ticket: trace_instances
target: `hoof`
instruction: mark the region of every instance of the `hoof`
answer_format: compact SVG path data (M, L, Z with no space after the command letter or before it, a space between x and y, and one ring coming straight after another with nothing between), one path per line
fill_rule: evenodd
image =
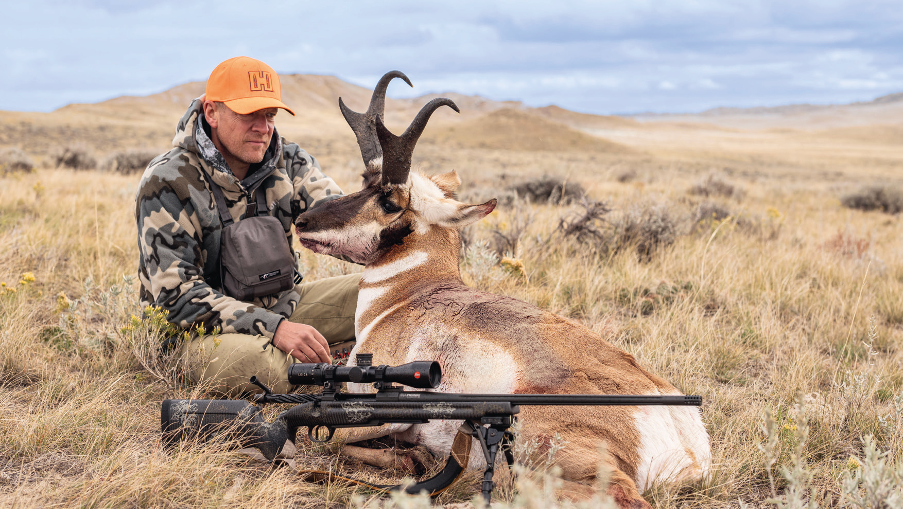
M607 492L607 493L613 500L618 507L624 509L652 509L650 505L642 498L638 494L632 493L617 484L611 484Z

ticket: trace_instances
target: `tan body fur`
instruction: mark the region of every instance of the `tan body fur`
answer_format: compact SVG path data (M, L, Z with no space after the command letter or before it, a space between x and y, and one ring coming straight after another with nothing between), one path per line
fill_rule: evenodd
M469 288L460 280L458 260L458 229L415 222L414 231L376 260L367 264L361 281L356 324L357 345L352 353L373 353L375 363L396 365L416 360L438 360L444 372L440 391L465 393L680 394L670 383L642 369L631 355L620 350L586 327L518 300ZM565 480L592 485L600 460L612 469L613 491L622 490L629 500L639 498L636 483L701 478L710 465L708 440L697 409L681 407L521 407L525 435L545 440L559 433L568 444L557 458ZM376 429L362 429L346 432L341 438L352 441L393 434L403 440L424 445L438 456L447 455L458 423L436 421L423 425L389 425ZM651 431L667 437L663 444L646 444L635 423L653 417L665 424ZM598 458L598 442L604 441L608 452L606 458ZM483 456L473 450L471 467L479 467ZM353 223L348 225L350 238L361 238ZM422 180L416 188L434 181L413 174L411 180ZM352 391L369 391L370 386L351 386ZM330 236L343 237L343 232L330 229ZM644 450L658 457L641 458Z
M453 194L461 182L455 171L429 177L410 172L410 154L429 114L443 104L458 110L449 99L433 99L400 138L383 127L381 96L390 78L405 76L395 71L381 79L366 115L351 112L340 102L343 112L358 137L367 166L362 190L304 213L297 219L296 228L301 244L319 253L340 254L366 265L359 286L354 353L371 353L375 364L398 365L417 360L437 360L444 375L438 391L464 393L617 394L646 395L680 394L671 384L639 367L633 356L616 348L586 327L516 299L475 290L462 283L459 270L459 229L480 219L495 209L496 200L474 206L456 201ZM567 445L556 457L571 496L580 498L591 494L600 463L611 469L609 492L621 507L649 507L638 493L655 482L701 479L711 466L709 439L696 407L522 406L523 437L546 443L558 433ZM425 446L440 458L448 454L459 422L435 421L425 424L397 424L343 431L339 438L349 442L389 435ZM479 467L484 458L474 446L469 467ZM375 125L382 154L367 131ZM350 384L352 392L374 391L372 387ZM600 442L607 451L600 457Z

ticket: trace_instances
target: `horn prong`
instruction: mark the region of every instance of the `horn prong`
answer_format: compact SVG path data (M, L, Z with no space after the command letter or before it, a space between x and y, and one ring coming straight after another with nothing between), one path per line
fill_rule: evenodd
M382 180L382 185L395 184L402 184L407 181L410 170L413 151L418 140L425 128L429 119L434 111L443 106L448 106L455 111L460 113L459 107L450 99L446 98L435 98L426 104L419 112L406 131L400 136L396 136L387 129L379 115L375 120L376 131L383 151Z
M365 113L359 113L349 109L340 96L339 101L340 111L355 134L365 165L369 164L382 156L382 151L377 134L375 124L375 118L383 114L385 106L385 96L389 83L395 78L400 78L410 86L413 86L409 78L400 71L395 70L387 73L380 79L373 92L369 106Z
M385 107L385 96L389 83L395 78L399 78L406 82L409 86L413 88L412 83L406 75L400 71L395 70L387 73L380 79L373 92L371 102L365 115L368 119L372 121L376 115L383 115Z

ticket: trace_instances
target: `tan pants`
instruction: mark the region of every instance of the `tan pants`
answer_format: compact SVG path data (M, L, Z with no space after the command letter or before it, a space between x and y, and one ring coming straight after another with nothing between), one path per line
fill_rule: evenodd
M255 376L276 393L285 393L291 389L287 376L288 366L298 361L270 344L270 339L264 336L239 334L221 334L216 337L208 336L183 344L181 354L187 370L195 383L202 382L210 385L210 391L233 397L243 392L261 392L255 386L248 383L251 376ZM331 346L354 340L354 322L360 273L329 278L295 286L301 298L289 321L310 325L319 331Z

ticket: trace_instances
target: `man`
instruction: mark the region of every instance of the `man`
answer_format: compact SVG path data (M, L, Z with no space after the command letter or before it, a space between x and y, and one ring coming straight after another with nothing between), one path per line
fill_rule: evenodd
M297 145L286 141L277 134L274 122L279 108L295 115L281 100L279 77L267 64L247 57L237 57L219 64L208 79L205 95L194 100L178 124L172 150L154 159L145 171L137 192L136 217L138 227L140 296L143 306L157 306L167 311L167 320L187 331L200 325L207 334L178 344L195 381L209 382L213 390L229 395L256 389L247 382L253 374L276 391L288 390L287 369L292 362L330 362L330 345L354 339L354 316L360 274L330 278L245 302L226 296L220 279L221 219L210 181L220 187L233 222L245 217L247 204L255 201L257 188L264 190L269 214L280 221L291 249L293 221L300 213L343 194L334 181L322 173L316 160ZM209 334L218 326L220 334Z

